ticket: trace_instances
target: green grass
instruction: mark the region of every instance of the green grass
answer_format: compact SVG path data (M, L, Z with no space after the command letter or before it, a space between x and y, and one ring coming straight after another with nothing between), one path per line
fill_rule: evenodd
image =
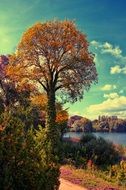
M115 188L112 190L125 190L126 188L120 185L118 185L118 181L115 179L110 177L109 174L109 173L98 170L95 170L93 171L89 169L77 169L74 167L69 165L65 165L61 167L61 177L74 183L89 189L92 190L102 190L106 189L109 190L111 188Z

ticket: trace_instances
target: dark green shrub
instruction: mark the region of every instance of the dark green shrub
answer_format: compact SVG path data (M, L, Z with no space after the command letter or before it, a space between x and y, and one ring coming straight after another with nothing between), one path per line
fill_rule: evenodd
M46 156L48 155L44 155L45 151L43 146L40 147L39 144L38 140L34 135L32 129L27 131L27 133L24 129L25 127L23 122L18 118L8 114L8 115L4 114L0 121L1 128L0 135L0 190L30 190L28 189L35 190L57 190L59 185L58 177L59 175L59 169L58 165L51 162L49 163L46 162L47 157Z
M82 145L76 143L74 144L71 142L64 142L63 141L62 146L60 150L61 160L62 163L74 164L77 167L85 167L86 165L85 152L85 148L81 146Z
M83 144L87 143L92 140L96 140L96 138L93 134L89 133L84 133L82 137L81 138L80 143Z
M86 151L87 158L88 160L92 160L95 165L99 167L105 168L118 162L119 160L119 154L115 149L112 143L110 142L108 142L102 138L94 138L88 142L84 144Z
M110 142L108 142L101 138L96 138L94 135L90 134L85 134L82 138L80 142L81 143L65 142L64 142L61 149L62 151L62 161L64 161L68 163L70 162L71 163L78 167L85 167L89 160L91 160L93 164L99 168L105 168L119 162L119 154L115 149L112 143Z

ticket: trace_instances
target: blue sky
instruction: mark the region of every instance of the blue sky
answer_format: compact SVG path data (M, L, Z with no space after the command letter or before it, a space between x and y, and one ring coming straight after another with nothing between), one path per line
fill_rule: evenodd
M72 105L68 104L65 106L69 108L69 112L71 115L78 114L87 117L91 118L95 118L99 115L116 115L119 117L126 118L126 49L126 0L55 0L0 0L0 54L6 54L14 52L19 41L22 35L25 30L36 22L40 21L43 22L54 19L54 18L63 20L64 19L70 19L75 20L77 26L82 32L86 33L88 40L90 43L90 49L95 55L95 60L97 69L99 76L99 80L98 84L91 87L90 91L86 93L83 100Z

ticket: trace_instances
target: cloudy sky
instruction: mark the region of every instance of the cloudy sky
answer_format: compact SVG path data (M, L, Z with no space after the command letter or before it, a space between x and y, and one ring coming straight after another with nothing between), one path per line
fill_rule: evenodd
M87 35L88 40L90 43L90 49L95 55L95 61L97 69L99 76L99 80L98 84L91 87L90 91L86 93L83 100L72 105L68 104L65 106L69 108L69 113L73 115L77 114L91 118L95 118L99 115L118 115L119 117L126 118L126 1L124 0L56 0L0 0L0 54L6 54L14 52L19 41L22 35L25 30L36 22L40 21L44 22L55 18L63 20L64 19L70 19L75 20L77 27L83 32Z

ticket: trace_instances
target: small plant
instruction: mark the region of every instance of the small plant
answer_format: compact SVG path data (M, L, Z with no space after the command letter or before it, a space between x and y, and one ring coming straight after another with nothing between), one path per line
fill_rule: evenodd
M117 180L119 185L121 185L125 187L126 187L126 161L121 160L123 161L119 162L121 163L117 165L113 165L110 170L111 177Z

